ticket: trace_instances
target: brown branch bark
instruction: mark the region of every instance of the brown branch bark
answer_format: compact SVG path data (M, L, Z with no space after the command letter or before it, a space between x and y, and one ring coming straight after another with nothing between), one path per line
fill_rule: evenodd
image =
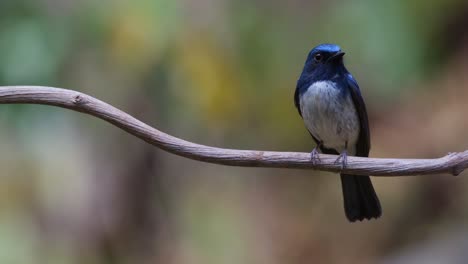
M334 172L343 172L352 174L382 176L393 176L437 174L448 174L457 175L468 167L468 151L457 153L451 153L443 157L434 159L396 159L349 157L347 167L342 170L340 164L335 163L337 156L321 154L319 164L313 165L310 160L310 153L261 151L257 150L241 150L218 148L197 144L180 139L162 132L140 121L128 114L108 104L88 95L71 90L50 87L30 86L0 86L0 104L36 104L51 105L69 109L91 115L106 121L145 141L168 152L191 159L212 163L232 166L253 167L265 167L288 168L311 169Z

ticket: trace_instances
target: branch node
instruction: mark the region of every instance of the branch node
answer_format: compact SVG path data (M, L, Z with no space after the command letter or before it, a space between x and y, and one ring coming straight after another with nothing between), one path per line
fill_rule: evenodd
M464 171L464 168L460 166L454 166L452 169L452 174L453 176L457 176Z
M85 99L83 95L79 93L73 97L73 104L77 105L81 105L85 104Z

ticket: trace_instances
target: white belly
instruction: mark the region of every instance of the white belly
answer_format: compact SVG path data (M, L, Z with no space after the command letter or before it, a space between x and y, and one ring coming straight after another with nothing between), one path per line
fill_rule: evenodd
M329 81L321 81L313 84L308 89L300 98L300 103L302 115L306 126L310 133L317 139L323 142L325 147L334 149L341 153L345 148L345 143L348 142L348 154L355 155L355 148L360 130L360 126L359 119L350 94L343 94L336 88L336 83Z

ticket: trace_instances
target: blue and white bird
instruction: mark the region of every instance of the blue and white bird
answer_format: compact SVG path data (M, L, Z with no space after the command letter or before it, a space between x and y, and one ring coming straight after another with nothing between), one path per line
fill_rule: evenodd
M357 83L353 77L347 70L343 63L344 53L338 45L330 44L321 44L312 49L309 53L296 87L294 99L297 108L307 128L317 145L311 152L311 160L315 163L320 161L318 150L323 153L340 155L336 162L341 162L344 168L347 163L347 155L368 157L370 148L370 133L366 108ZM381 216L382 212L379 200L375 192L369 176L341 174L345 214L349 221L377 218Z

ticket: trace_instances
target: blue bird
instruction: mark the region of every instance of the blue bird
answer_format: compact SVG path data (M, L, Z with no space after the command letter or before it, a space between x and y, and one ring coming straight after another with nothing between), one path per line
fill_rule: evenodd
M314 164L320 161L318 150L326 154L335 154L339 156L336 162L341 162L342 168L347 165L347 154L363 157L368 157L370 148L370 133L366 107L357 82L344 66L343 59L344 53L338 45L330 44L321 44L312 49L308 55L302 72L297 82L294 98L295 105L304 122L306 127L317 145L311 152L311 160ZM345 213L349 221L377 218L381 216L382 212L379 200L375 192L369 176L340 174L341 178Z

